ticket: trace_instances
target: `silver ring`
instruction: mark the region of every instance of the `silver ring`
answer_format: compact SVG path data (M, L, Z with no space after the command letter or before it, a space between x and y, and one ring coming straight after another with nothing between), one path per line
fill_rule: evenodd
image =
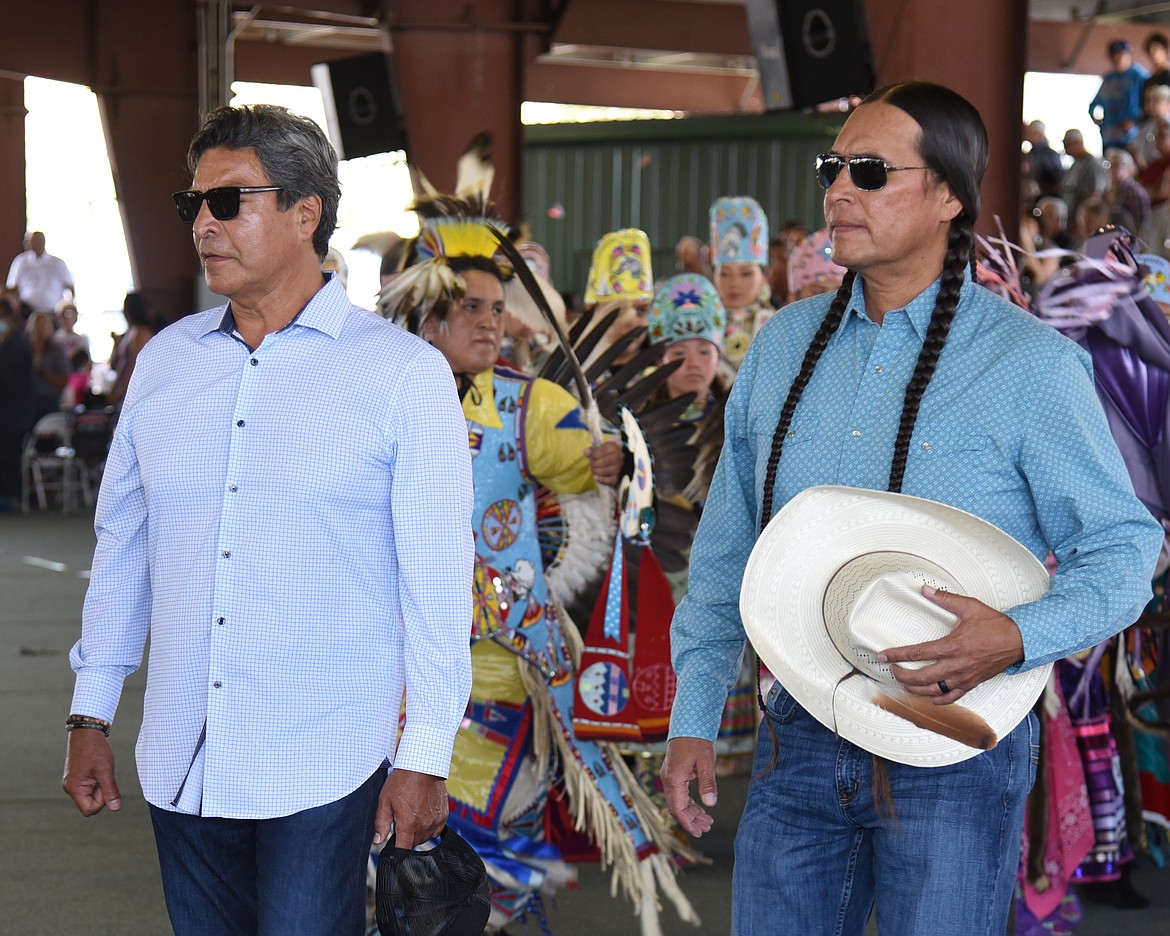
M945 680L939 680L937 684L942 694L947 694L951 691L949 687Z

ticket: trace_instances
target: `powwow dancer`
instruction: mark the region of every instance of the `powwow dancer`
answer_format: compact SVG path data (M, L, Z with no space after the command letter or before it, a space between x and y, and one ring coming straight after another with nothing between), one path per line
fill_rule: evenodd
M423 221L413 263L383 291L381 309L403 321L447 356L460 388L473 459L475 560L471 632L474 681L471 702L457 739L450 782L451 824L476 848L488 867L493 903L491 926L533 917L547 933L542 897L574 876L556 842L545 838L546 821L562 796L578 832L585 832L605 862L614 865L614 886L639 905L644 933L658 933L657 889L668 892L684 920L698 921L676 884L668 857L679 849L611 747L578 738L572 720L578 638L549 596L543 572L534 493L537 483L570 494L617 482L624 456L615 442L594 443L576 400L561 388L497 363L503 327L505 268L494 258L497 243L486 221L490 211L483 195L462 201L438 196L415 203Z

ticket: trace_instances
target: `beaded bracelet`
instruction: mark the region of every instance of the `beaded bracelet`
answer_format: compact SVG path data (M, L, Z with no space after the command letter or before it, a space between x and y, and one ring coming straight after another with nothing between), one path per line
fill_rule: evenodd
M92 729L101 731L105 737L109 737L111 725L107 722L93 717L77 715L70 715L66 722L66 731L70 732L76 729Z

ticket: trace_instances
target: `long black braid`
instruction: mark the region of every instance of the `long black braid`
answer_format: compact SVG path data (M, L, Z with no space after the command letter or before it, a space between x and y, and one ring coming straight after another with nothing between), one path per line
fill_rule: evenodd
M913 373L906 387L887 490L900 494L911 438L923 395L933 376L958 304L962 282L974 245L973 224L964 215L952 222L940 285L925 339ZM849 271L806 351L801 367L790 388L775 431L765 475L760 530L764 529L772 517L775 482L782 448L798 403L829 340L839 326L852 291L855 273Z
M772 516L774 489L778 465L784 442L797 406L815 367L829 340L839 326L851 295L856 273L850 270L845 275L833 301L806 351L801 367L788 392L773 438L763 488L761 532Z
M910 441L923 395L934 374L938 359L947 339L959 300L962 281L974 244L973 223L964 216L952 222L941 280L928 330L912 376L907 386L895 446L887 490L894 493L901 493Z

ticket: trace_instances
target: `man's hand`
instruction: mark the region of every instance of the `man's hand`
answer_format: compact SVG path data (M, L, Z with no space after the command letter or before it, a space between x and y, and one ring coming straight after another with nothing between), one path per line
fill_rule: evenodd
M666 800L671 813L685 831L696 838L713 828L713 818L690 797L690 782L696 779L702 804L710 808L717 803L717 787L715 771L716 754L714 743L702 739L687 737L670 739L661 774Z
M594 479L599 486L616 486L621 476L621 472L625 459L625 451L620 445L612 441L607 441L598 446L585 449L584 453L588 459Z
M380 795L375 821L374 844L380 844L388 839L392 825L396 836L395 845L400 848L411 848L439 834L445 826L448 814L448 796L443 778L403 769L392 769Z
M956 626L946 637L920 644L889 649L878 655L879 662L893 663L935 661L928 665L915 669L893 666L893 673L903 688L914 694L932 697L937 703L952 703L978 685L1024 659L1022 636L1014 621L976 599L923 586L922 595L959 618ZM939 682L944 682L949 691L944 692Z
M80 812L86 816L94 815L107 806L113 811L119 811L122 805L119 792L115 779L114 756L108 740L102 732L94 729L76 729L68 733L67 753L62 784L64 790L72 798Z

